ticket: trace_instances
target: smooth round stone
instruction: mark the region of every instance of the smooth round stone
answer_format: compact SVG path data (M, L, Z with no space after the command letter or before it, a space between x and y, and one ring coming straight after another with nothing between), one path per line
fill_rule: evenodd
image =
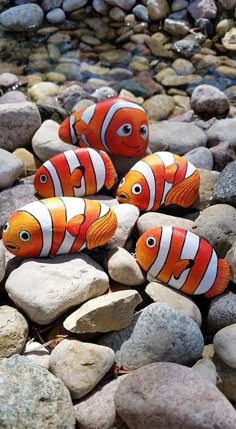
M178 75L186 75L193 74L194 71L194 67L192 63L188 60L181 58L177 58L172 64L172 66L175 71Z
M14 355L9 358L0 360L1 396L0 418L2 427L8 427L20 429L32 428L36 429L55 428L75 429L75 419L72 402L69 392L63 383L46 369L41 367L27 357L18 355Z
M114 21L123 22L125 17L125 11L118 7L112 7L109 11L109 17Z
M194 149L184 154L184 158L191 162L195 167L210 170L214 169L213 168L213 156L209 149L205 147L201 147Z
M216 202L227 204L231 205L236 207L236 161L232 161L234 162L229 163L219 175L215 184L213 198Z
M173 12L177 12L177 11L185 9L188 5L188 1L184 0L173 0L171 7L171 9Z
M87 4L88 0L64 0L62 4L62 7L65 12L73 12L73 11L81 8Z
M111 97L115 97L118 95L116 91L113 88L109 87L104 87L104 86L95 90L95 91L90 95L96 99L96 102L98 102L106 100L106 99Z
M201 76L192 74L192 75L183 76L173 75L166 76L162 81L162 85L169 87L175 87L192 84L199 84L202 82L202 78Z
M105 264L108 272L111 278L119 283L124 284L130 286L135 286L143 284L145 281L145 276L142 271L140 267L133 256L129 252L123 248L115 248L107 253Z
M215 385L216 385L217 379L217 375L216 368L212 360L208 358L205 358L201 359L194 364L192 368L193 369L199 373L197 374L199 374L207 380L205 381L210 381Z
M159 94L151 97L143 103L142 107L143 107L146 112L149 119L162 120L167 119L173 111L175 107L175 104L171 96Z
M0 23L4 28L4 30L11 31L21 32L22 31L31 31L32 29L36 30L42 24L44 15L43 11L39 5L31 3L8 8L0 14Z
M14 156L23 162L24 166L24 175L27 176L30 174L34 174L35 173L37 169L41 164L36 158L33 154L24 148L17 148L13 153Z
M11 152L20 147L24 147L28 146L31 142L33 136L36 131L40 127L41 123L41 118L38 109L36 105L30 102L23 102L19 103L12 103L0 105L0 148L5 149Z
M168 0L147 0L147 9L150 19L154 21L158 21L166 17L170 11L168 2L166 1Z
M227 66L225 65L221 65L223 66L219 66L216 68L216 72L219 73L219 74L231 79L235 79L236 77L236 71L234 67Z
M139 209L135 206L131 204L125 204L114 206L113 210L116 214L118 225L116 230L113 236L106 245L106 248L123 247L130 236L137 221L139 217Z
M90 299L105 293L109 286L108 276L103 270L101 266L88 256L80 252L79 254L71 255L60 255L55 258L33 259L25 260L19 268L12 271L6 282L6 290L9 296L29 317L34 322L44 325L50 323L70 308L80 304ZM32 287L32 280L33 278L34 287Z
M223 119L215 121L211 127L207 130L208 142L208 147L212 147L217 145L221 143L228 143L234 150L236 153L236 118L225 118L227 119Z
M230 280L235 283L236 283L236 240L235 242L231 248L227 253L225 257L226 260L229 264L231 268L232 279Z
M2 281L5 275L5 252L2 240L0 240L0 282Z
M123 375L110 381L110 380L99 383L93 390L93 391L84 398L81 399L74 407L77 425L82 428L95 429L112 429L110 428L119 429L128 429L128 428L120 417L116 412L114 400L115 393L119 384L127 375Z
M0 87L3 87L5 90L18 83L19 81L18 77L14 74L6 72L0 74Z
M149 22L149 17L147 8L143 5L141 4L137 4L132 10L133 13L137 19L143 22Z
M104 52L102 52L99 56L100 61L104 64L110 66L116 66L122 64L127 64L131 61L131 57L132 57L131 53L123 49L113 49L115 50L111 50Z
M223 294L211 300L209 310L207 317L207 335L213 335L217 333L217 332L225 327L236 323L236 294L231 291L227 290Z
M113 350L107 347L95 344L82 342L72 338L66 338L57 345L53 350L50 356L50 371L57 377L62 380L69 390L73 399L78 399L84 396L92 390L109 370L112 366L115 360L115 354Z
M166 18L164 22L164 30L174 36L183 36L189 33L190 28L188 24L185 21L168 18Z
M153 300L155 302L167 304L174 308L181 313L182 313L194 320L200 327L202 323L202 318L200 310L197 306L190 298L185 296L177 291L166 286L158 282L151 282L146 286L145 291Z
M46 18L49 23L54 24L60 24L64 22L66 18L65 12L60 8L55 8L47 13Z
M108 12L108 7L107 3L103 0L93 0L92 4L94 9L95 9L95 11L101 14L106 16Z
M9 91L4 94L0 97L0 104L16 103L25 102L27 101L26 95L19 91L15 90L13 91Z
M196 209L197 210L202 210L210 206L212 203L214 187L217 179L219 175L219 172L215 171L210 171L205 169L201 169L199 168L198 170L200 174L200 181L199 196L195 202L193 203L192 208Z
M48 82L41 82L34 84L28 91L28 92L33 101L34 100L36 102L40 101L40 99L42 99L48 96L56 96L58 95L60 90L58 85L54 84L56 83Z
M44 11L47 12L55 8L57 8L61 6L63 0L42 0L42 2L41 6Z
M192 364L201 357L204 344L203 338L199 326L191 318L184 315L167 304L153 303L134 315L131 325L119 331L106 334L99 339L98 343L112 348L116 353L116 361L119 366L123 366L130 369L135 369L153 362L162 361L169 361L179 363L183 365L188 364Z
M217 354L224 363L233 368L236 368L236 323L225 327L217 332L213 339L213 343Z
M214 164L214 169L220 172L221 171L230 163L235 160L236 160L236 154L228 143L221 143L216 146L213 146L210 150L213 156Z
M113 292L90 300L85 303L78 309L66 318L63 324L66 330L75 333L100 332L107 332L124 328L128 326L132 321L134 311L137 305L143 301L137 291L133 290L123 290L121 291Z
M73 80L77 81L81 81L82 79L82 77L80 67L78 64L71 62L62 62L56 66L54 70L54 72L59 73L65 75L67 80L69 80L73 81Z
M136 1L137 0L106 0L107 3L112 6L116 6L121 8L127 11L128 11L135 5Z
M26 343L26 344L22 354L28 358L33 360L36 363L44 368L49 369L49 362L50 354L48 350L44 347L43 348L42 344L36 341L30 341Z
M17 353L21 353L23 349L27 339L28 333L28 325L26 320L20 312L16 309L7 305L0 306L0 358L5 358Z
M163 144L168 145L168 150L173 153L180 155L182 155L187 152L198 147L205 147L207 143L207 137L204 131L195 125L190 123L163 121L158 124L158 132L156 136L156 141L157 145ZM160 150L153 145L151 150L154 152Z
M129 374L119 385L115 394L115 404L118 413L126 423L130 429L160 428L164 429L168 429L172 428L179 429L183 428L188 429L213 429L217 427L223 427L226 429L233 429L236 424L236 412L234 408L225 397L211 381L208 381L202 377L193 369L175 363L165 362L158 362L144 366Z
M165 214L153 212L147 212L149 213L145 213L139 217L137 224L137 230L139 235L143 234L143 233L152 228L157 227L164 226L179 227L191 231L193 225L193 221L191 220Z
M228 115L229 109L229 102L225 94L217 88L210 85L198 85L194 90L192 94L190 103L191 107L194 111L194 112L200 116L205 116L209 118L212 117L218 117L222 118Z
M0 166L0 190L5 189L5 188L13 185L13 184L23 171L24 169L24 165L22 161L9 152L3 149L0 149L0 157L1 161Z

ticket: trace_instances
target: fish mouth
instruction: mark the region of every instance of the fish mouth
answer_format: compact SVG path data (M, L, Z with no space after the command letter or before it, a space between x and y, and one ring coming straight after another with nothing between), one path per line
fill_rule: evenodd
M15 244L11 242L6 242L5 245L5 247L11 251L12 250L17 251L19 250L19 246L18 246Z
M127 193L123 192L121 192L118 196L117 195L118 199L124 200L122 199L126 200L129 200L130 199Z

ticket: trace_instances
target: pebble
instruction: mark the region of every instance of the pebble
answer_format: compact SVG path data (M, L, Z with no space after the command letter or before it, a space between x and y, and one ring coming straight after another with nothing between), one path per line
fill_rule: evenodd
M193 365L192 369L196 370L198 373L199 374L207 380L205 381L211 381L215 386L217 382L217 375L216 368L212 360L208 358L204 358L199 360Z
M222 204L216 204L205 209L201 212L199 216L194 222L192 229L195 234L199 235L207 240L214 248L217 252L219 257L223 258L234 243L236 239L236 209L230 205Z
M208 143L208 147L212 147L217 145L221 143L226 143L230 145L233 149L235 152L236 150L236 118L228 118L224 119L215 121L211 127L207 130Z
M219 203L228 204L234 206L236 206L236 185L235 187L236 181L236 161L235 161L228 163L221 173L219 175L215 184L213 196L214 201L218 202Z
M73 399L78 399L84 396L92 390L109 370L112 366L115 360L115 352L109 348L99 345L79 341L73 338L66 338L59 343L53 350L50 356L49 369L55 376L62 380L69 390Z
M155 95L144 102L142 107L143 107L147 114L149 119L152 120L152 119L157 120L163 120L168 118L173 111L175 107L175 104L171 96L166 95L162 94L159 95Z
M187 9L189 13L190 13L194 20L196 20L200 18L214 19L216 17L217 9L216 4L214 0L195 0L190 3L190 4Z
M236 50L236 46L235 39L236 31L235 26L225 33L225 34L221 41L223 45L225 48L226 49L230 51L234 51Z
M231 268L231 273L232 277L231 281L234 283L236 283L236 242L234 242L234 243L230 249L227 253L225 257L226 260L229 264Z
M236 294L230 290L226 290L223 294L217 297L213 298L210 302L210 304L206 322L207 328L207 335L214 335L220 330L228 326L236 323Z
M167 1L168 0L147 0L146 5L147 3L147 8L148 14L151 20L156 21L158 21L166 17L169 12L169 5Z
M23 349L27 339L28 331L28 324L26 320L22 314L16 309L7 305L2 305L0 308L0 328L1 326L0 335L0 358L4 358L9 357L17 353L21 353Z
M115 292L109 293L99 297L91 299L85 303L81 305L79 309L70 314L65 320L63 324L66 330L75 333L100 332L107 332L115 330L119 330L128 326L132 321L134 311L137 305L143 301L137 291L133 290L122 290Z
M214 117L218 117L222 118L226 117L229 111L229 102L225 94L217 88L210 85L198 85L194 90L191 97L190 105L194 112L200 116L204 116L208 118Z
M75 419L72 401L69 392L63 383L56 377L47 370L38 365L30 359L24 356L14 355L7 359L0 359L1 397L0 420L3 427L22 429L29 428L40 429L51 428L59 428L74 429L75 425Z
M110 276L114 281L130 286L135 286L143 284L145 281L145 276L135 259L128 251L123 248L114 248L108 252L106 258L105 265Z
M118 225L116 230L113 236L109 241L105 247L111 249L115 247L123 247L130 236L135 225L139 217L139 210L135 205L129 204L123 203L125 204L118 205L113 208L117 218Z
M137 231L139 235L143 234L143 233L152 228L160 226L173 226L183 228L188 230L191 231L193 225L193 221L191 220L165 214L161 213L151 212L147 213L145 213L140 216L137 222Z
M18 103L0 104L0 148L7 150L11 152L20 147L27 147L31 142L31 140L35 132L39 128L41 124L41 120L40 115L38 109L36 105L30 102L22 102Z
M9 91L4 94L0 97L0 104L18 103L26 102L27 100L26 95L19 91L15 90L13 91Z
M44 347L43 348L42 344L36 341L28 341L25 346L24 351L23 349L22 355L27 357L27 358L31 359L36 363L44 368L49 369L49 362L50 354L48 350Z
M202 322L202 318L201 313L197 305L193 302L191 298L187 297L179 292L172 289L158 282L151 282L145 287L145 292L151 297L153 301L158 303L167 304L172 307L176 310L192 319L201 327Z
M54 83L50 82L40 82L35 84L29 88L28 93L32 100L36 102L38 102L48 96L57 96L59 93L59 86Z
M156 362L140 368L127 376L119 385L115 394L115 400L116 408L118 413L128 425L129 429L140 429L160 427L163 429L168 429L172 427L176 429L187 428L185 429L200 428L214 429L216 427L223 427L226 429L233 429L236 424L236 412L234 408L230 403L211 381L208 381L191 368L168 362ZM153 401L153 398L161 398L161 400ZM209 407L209 402L215 406Z
M168 144L168 151L181 155L193 149L200 147L205 147L207 143L207 137L205 132L195 125L191 123L185 123L176 121L174 122L167 121L163 121L158 124L158 133L156 139L157 145L164 144ZM158 150L158 147L157 150L153 144L153 150L154 152Z
M114 400L116 390L121 382L127 375L123 375L110 381L110 380L99 383L93 390L93 391L84 398L81 399L74 407L77 425L82 428L93 429L112 429L110 428L119 429L128 429L128 427L116 412Z
M177 87L192 84L198 84L202 82L202 77L198 75L196 75L192 74L194 75L181 76L175 75L170 75L165 77L162 81L162 85L169 87Z
M210 150L213 156L214 164L214 170L219 171L219 172L223 170L226 165L232 161L236 160L236 154L228 143L221 143L216 146L213 146Z
M177 75L186 75L193 74L195 69L194 68L193 63L188 60L181 58L177 58L172 64L172 66Z
M200 182L199 195L198 199L194 202L192 207L197 210L203 210L211 205L213 200L213 193L215 184L217 179L219 175L219 172L215 171L211 171L204 169L197 168L200 174Z
M1 161L0 168L0 190L2 190L13 185L16 180L24 170L24 165L22 161L9 152L3 149L0 149L0 157Z
M30 3L28 4L23 4L18 6L12 7L0 13L0 23L6 31L25 32L38 29L42 23L44 15L41 7L36 4Z
M34 152L41 161L44 162L56 155L63 152L71 149L73 150L76 148L72 145L68 144L64 142L59 138L58 133L60 125L56 122L52 120L45 120L42 124L38 129L34 135L32 139L32 147Z
M225 327L217 332L213 339L213 343L214 345L215 351L222 361L229 366L233 368L236 368L236 360L235 356L236 346L236 324L232 324L226 327Z
M2 281L5 275L5 252L2 240L0 240L0 282Z
M218 388L226 397L227 398L234 403L236 400L236 372L235 368L233 368L224 363L216 353L215 352L213 359L213 361L216 367L218 377L217 380L217 386Z
M98 343L112 348L116 354L116 361L121 368L121 366L131 369L135 369L153 362L162 361L172 361L183 365L193 363L200 358L204 344L203 338L200 330L198 326L191 318L184 315L167 304L154 303L149 305L134 315L133 321L128 327L116 332L106 334L99 339Z
M204 147L198 147L184 154L184 158L191 162L195 167L203 169L212 170L213 168L213 156L211 152L208 148Z
M70 308L80 304L91 298L101 295L108 289L109 284L107 275L97 263L88 256L80 252L78 255L62 255L49 259L45 259L25 260L20 267L11 273L6 282L6 290L9 296L28 316L34 322L44 325L50 323ZM32 278L34 283L34 287L32 287Z

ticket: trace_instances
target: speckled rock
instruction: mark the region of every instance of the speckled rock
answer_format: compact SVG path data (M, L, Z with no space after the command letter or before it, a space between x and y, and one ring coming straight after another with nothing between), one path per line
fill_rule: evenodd
M132 369L138 368L152 362L163 361L172 361L177 363L186 364L194 363L201 355L204 344L203 338L200 330L197 324L189 317L182 314L166 304L153 303L134 315L133 321L130 326L117 332L106 334L99 339L98 343L112 348L116 353L116 360L119 365Z
M234 408L230 403L211 381L209 381L197 374L195 370L175 363L165 362L157 362L140 368L127 376L119 385L115 394L115 400L116 408L118 413L128 425L130 429L160 428L165 429L175 428L176 429L194 429L213 429L217 427L223 427L226 429L233 429L236 424L236 412ZM155 402L152 398L156 398Z
M41 24L43 20L43 15L44 17L43 10L36 4L31 3L27 4L23 4L18 6L8 8L0 14L0 23L4 28L4 30L11 31L21 32L22 31L29 31L33 29L36 30Z
M81 252L77 255L60 255L55 258L43 259L25 260L20 267L12 272L8 278L6 284L6 290L12 300L35 322L41 324L47 324L51 322L61 315L69 308L84 302L89 299L103 294L108 288L108 276L97 263L88 256ZM32 288L32 278L34 286Z
M232 161L234 162L229 163L220 174L217 179L214 189L213 198L216 202L221 203L228 204L234 206L236 206L236 161Z
M208 143L208 147L216 146L217 145L221 143L226 143L230 145L234 150L236 153L236 118L228 118L224 119L215 121L211 127L207 130Z
M211 152L208 148L204 147L200 147L195 149L194 149L184 154L184 158L191 162L195 167L210 170L212 170L213 166L213 156Z
M9 151L12 152L17 148L21 147L25 147L29 145L34 134L36 130L40 127L41 123L41 118L38 109L36 105L30 102L24 102L20 103L12 103L0 105L0 147Z
M214 384L216 385L217 379L216 367L215 366L212 360L208 358L203 358L198 361L193 365L192 369L196 370L198 373L208 381L210 381Z
M55 375L62 380L69 390L73 399L78 399L90 392L109 370L113 364L115 359L115 353L110 348L94 344L82 342L72 338L66 338L57 345L53 350L50 356L50 371Z
M136 206L129 204L122 204L120 205L114 206L113 210L117 217L118 226L111 240L110 239L106 246L107 248L122 247L126 244L125 243L130 236L135 225L139 217L139 210Z
M49 360L50 356L49 352L46 348L42 346L42 344L36 341L28 341L26 344L22 354L23 355L32 360L39 365L47 369L49 369Z
M106 257L105 265L110 276L113 280L126 285L130 286L134 286L139 285L144 283L146 278L142 271L140 267L133 256L129 252L123 248L115 248L109 251Z
M193 232L208 240L218 253L219 257L223 258L234 243L236 239L236 209L230 205L222 204L216 204L205 209L200 213L199 217L195 220L192 228Z
M229 366L233 368L236 368L236 323L225 327L217 332L213 339L213 342L215 350L220 359Z
M5 358L22 351L26 342L28 333L28 325L26 320L22 314L16 309L7 305L0 306L0 358Z
M203 116L207 118L216 117L222 118L226 117L229 111L229 102L227 96L223 92L216 88L210 85L198 85L194 90L191 97L190 105L194 112L200 116Z
M207 332L208 335L213 335L217 333L217 332L225 327L236 323L236 294L230 290L226 290L222 295L216 297L211 300L206 322Z
M69 392L63 383L56 377L44 368L41 367L30 359L24 356L14 355L9 358L0 360L1 396L0 418L2 427L22 429L31 428L37 429L54 428L75 429L75 419L72 402Z
M201 313L199 309L195 303L190 298L171 288L158 282L151 282L145 287L145 292L152 298L154 302L167 304L175 309L181 313L191 318L201 327L202 322L202 318Z
M1 161L0 168L0 190L4 189L4 188L12 186L13 184L20 175L22 172L24 168L24 166L23 162L19 159L17 159L14 155L3 149L0 149L0 157Z
M193 225L193 221L191 220L164 214L162 213L151 212L143 214L139 218L137 224L137 230L139 234L140 235L150 229L154 227L163 226L174 226L182 228L189 230L191 230Z
M198 170L200 174L200 182L199 195L197 199L193 204L192 207L197 210L202 210L208 207L212 204L213 198L214 187L217 179L219 175L219 172L215 171L210 171L205 169L201 169L199 168Z

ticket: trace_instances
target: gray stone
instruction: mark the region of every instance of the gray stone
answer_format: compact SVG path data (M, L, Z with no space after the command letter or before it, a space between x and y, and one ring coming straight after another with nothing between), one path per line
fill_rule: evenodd
M62 6L65 12L71 12L80 8L86 5L88 1L89 0L64 0Z
M124 247L125 243L130 236L139 216L139 210L136 206L129 204L124 204L118 205L113 207L113 211L115 212L117 219L118 225L116 230L111 240L110 239L105 248Z
M208 143L208 147L212 147L217 145L221 143L226 143L230 145L234 150L236 153L236 118L228 118L220 120L216 120L213 124L207 131Z
M69 390L73 399L78 399L84 396L93 389L113 365L115 359L115 355L112 349L99 345L79 341L73 338L66 338L59 343L53 350L50 356L49 368L52 373L62 380Z
M219 389L230 401L235 402L236 400L236 369L229 366L221 360L219 356L215 353L213 357L213 361L216 367L218 377L217 380L217 386Z
M147 9L144 5L140 4L137 4L132 10L132 12L138 20L141 20L143 22L149 22L149 17Z
M217 9L216 4L214 0L193 0L187 8L189 13L190 13L194 20L196 20L200 18L214 19L215 18L217 13Z
M232 161L234 162L229 163L219 175L216 181L214 189L213 198L216 202L221 203L228 204L234 206L236 206L236 161Z
M222 118L226 117L229 111L229 102L227 96L221 91L217 88L210 85L198 85L194 90L191 97L190 105L194 112L200 116L203 116L207 118L218 117Z
M1 239L0 242L0 282L1 282L5 275L5 253L3 243Z
M7 187L12 186L15 181L23 171L24 170L24 166L23 162L12 154L7 151L3 149L0 149L0 157L1 161L0 168L0 190L1 190Z
M26 95L20 91L15 90L13 91L9 91L4 94L0 97L0 104L18 103L27 101Z
M226 262L227 261L231 268L231 272L232 276L231 281L234 283L236 283L236 240L235 242L228 252L227 253L225 257Z
M214 166L214 170L221 172L227 165L228 164L233 161L236 160L236 154L232 148L228 143L220 143L216 146L214 146L210 148L210 150L213 156Z
M28 325L26 320L22 314L16 309L7 305L0 306L0 358L5 358L22 351L26 342L28 334Z
M217 379L217 375L216 368L212 360L208 358L204 358L199 360L193 365L192 369L193 369L199 373L203 377L208 381L210 381L214 384L216 385Z
M61 9L59 8L55 8L47 13L46 17L47 21L51 23L52 24L60 24L64 22L66 18L65 12Z
M29 145L34 134L36 130L40 127L41 123L41 118L38 109L36 105L30 102L24 102L20 103L12 103L0 105L0 147L9 151L12 152L16 149L21 147L25 147Z
M0 391L1 401L0 414L1 427L6 428L11 428L24 429L28 428L41 429L52 428L75 429L75 419L72 402L69 392L63 383L52 374L45 369L36 364L28 358L23 356L15 355L9 358L0 360L0 381L1 379Z
M233 368L236 368L236 324L232 324L232 325L227 326L217 332L213 339L213 342L215 350L220 359L229 366Z
M165 362L157 362L138 369L127 376L119 385L115 394L115 400L116 408L118 413L128 425L130 429L162 428L163 429L212 429L221 427L225 429L234 429L236 425L236 412L234 408L230 403L211 381L208 381L192 369L175 363Z
M44 11L47 12L56 8L60 7L61 5L63 0L42 0L42 2L41 6Z
M228 290L223 294L219 296L214 298L211 300L206 322L207 334L212 335L216 334L217 332L225 327L236 323L236 294L233 292Z
M205 169L201 169L199 168L198 170L200 174L200 184L199 193L198 197L194 203L193 202L192 208L198 210L203 210L211 205L213 200L213 193L215 184L217 179L219 175L219 172L215 171L210 171Z
M19 32L24 31L30 31L38 29L42 23L44 15L41 7L36 4L31 3L23 5L24 4L17 6L8 8L0 14L0 23L4 28L4 30L9 31L14 31Z
M19 307L23 309L30 319L39 324L47 324L53 321L71 307L82 303L91 298L101 295L108 289L109 283L107 274L102 269L99 265L88 256L80 252L79 254L58 256L54 258L48 258L29 260L25 260L20 267L11 273L6 282L6 290L10 297Z
M193 221L191 220L173 216L161 213L149 212L150 213L145 213L139 217L137 224L137 230L139 234L140 235L152 228L162 226L169 226L174 227L172 226L183 228L191 231L193 225Z
M107 3L112 6L117 6L123 9L128 11L135 5L136 1L137 0L106 0Z
M213 168L213 156L211 152L208 148L204 147L200 147L195 149L194 149L184 154L184 158L191 162L195 167L210 170L214 169Z
M171 361L182 364L188 364L193 363L200 358L204 344L203 338L200 330L197 324L190 318L182 314L166 304L153 303L134 315L133 322L128 327L117 332L107 334L100 338L98 343L112 348L116 353L116 360L119 366L123 366L132 369L138 368L149 363L159 361Z

